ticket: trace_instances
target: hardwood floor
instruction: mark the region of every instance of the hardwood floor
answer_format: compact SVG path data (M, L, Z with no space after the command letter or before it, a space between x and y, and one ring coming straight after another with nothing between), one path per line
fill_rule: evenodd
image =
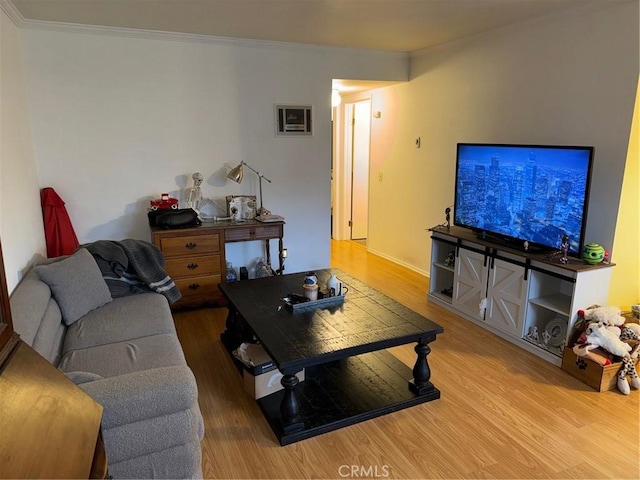
M222 307L175 313L176 325L188 362L195 374L199 388L199 400L205 423L205 437L203 443L203 473L206 478L479 478L597 478L640 479L639 453L640 449L640 391L633 390L627 397L615 391L598 393L556 367L427 301L427 278L367 252L364 246L348 241L332 243L331 266L349 273L396 300L442 325L445 331L431 346L433 352L429 356L433 382L442 393L441 399L384 416L281 448L256 404L243 390L242 380L220 343L219 335L223 329L227 310ZM390 350L402 361L412 367L415 357L412 344Z

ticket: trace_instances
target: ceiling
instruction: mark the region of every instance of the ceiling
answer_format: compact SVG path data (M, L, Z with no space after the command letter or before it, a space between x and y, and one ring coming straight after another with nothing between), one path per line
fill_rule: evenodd
M51 22L89 26L111 27L258 40L369 49L397 52L412 52L534 18L573 8L605 8L615 4L639 0L0 0L12 3L22 17L25 25ZM334 80L334 87L342 93L349 93L381 87L386 83Z
M500 27L571 8L598 5L606 6L631 0L7 0L12 2L26 21L42 21L207 35L225 37L407 52L419 50Z

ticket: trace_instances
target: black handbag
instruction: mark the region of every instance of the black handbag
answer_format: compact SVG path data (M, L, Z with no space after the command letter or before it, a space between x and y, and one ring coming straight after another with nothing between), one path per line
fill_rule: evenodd
M148 214L149 222L152 227L157 227L167 229L187 228L201 225L202 223L198 216L197 212L190 208L185 209L173 209L149 211Z

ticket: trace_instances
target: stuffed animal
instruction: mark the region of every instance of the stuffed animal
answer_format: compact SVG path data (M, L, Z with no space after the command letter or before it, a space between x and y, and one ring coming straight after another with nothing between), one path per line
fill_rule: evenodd
M626 343L632 347L630 354L631 359L637 359L640 351L640 325L633 323L629 323L622 326L621 331L620 340Z
M577 314L578 318L574 327L577 335L574 339L576 344L584 344L586 341L586 335L585 330L590 322L599 322L609 327L614 328L614 332L618 335L620 334L620 330L615 330L617 324L618 325L624 324L625 319L620 314L620 310L616 307L605 307L595 304L583 310L578 310Z
M634 323L625 323L622 329L627 329L628 331L626 335L627 335L629 340L635 340L640 341L640 324Z
M617 385L620 392L627 396L630 392L630 384L636 389L640 389L640 379L637 374L633 359L628 355L622 358L622 365L618 373ZM632 379L629 383L626 379L627 375Z
M590 322L585 331L587 344L595 345L603 347L607 351L619 357L624 357L628 355L631 350L631 346L620 340L619 335L616 334L601 323L597 322Z
M593 306L584 310L579 311L578 315L583 317L586 322L596 322L601 323L613 331L616 335L620 335L619 327L625 323L625 317L621 316L621 311L618 307L612 306Z
M578 315L585 328L576 345L573 349L578 356L591 357L591 352L600 347L611 354L620 357L622 363L617 375L617 386L621 393L628 395L631 387L640 390L640 381L633 361L640 355L640 325L633 323L625 323L625 318L618 307L603 307L595 305L584 310L578 311ZM592 359L602 365L606 365L606 359ZM630 382L626 379L628 375Z
M617 384L620 391L626 395L630 393L630 388L629 384L636 389L640 389L640 381L633 361L638 358L640 350L640 324L629 322L621 326L621 331L620 340L628 344L632 349L629 355L622 358L622 365L618 373L618 380ZM630 379L629 383L626 378L628 375Z

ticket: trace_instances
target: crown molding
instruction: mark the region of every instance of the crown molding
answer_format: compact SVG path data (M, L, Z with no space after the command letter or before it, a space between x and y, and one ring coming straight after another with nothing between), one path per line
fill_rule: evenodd
M287 42L248 39L244 38L226 37L198 34L190 34L164 31L136 29L132 28L74 24L70 23L24 19L17 10L13 7L21 19L21 28L29 30L40 30L67 33L97 35L144 39L225 46L235 46L256 48L283 49L306 51L334 52L338 51L349 52L357 52L365 55L384 56L404 59L408 58L408 52L400 52L368 49ZM12 5L10 0L0 0L0 2L6 2Z
M0 0L0 8L12 21L18 28L23 28L26 21L25 19L12 2L11 0Z
M412 59L422 57L445 48L457 45L460 46L477 41L477 39L487 37L505 32L517 32L529 26L543 25L547 26L550 22L576 18L600 12L634 3L638 3L639 0L621 0L618 2L600 2L594 3L590 2L574 7L549 13L542 16L529 18L516 23L497 27L471 35L448 41L440 44L409 52L409 58Z

